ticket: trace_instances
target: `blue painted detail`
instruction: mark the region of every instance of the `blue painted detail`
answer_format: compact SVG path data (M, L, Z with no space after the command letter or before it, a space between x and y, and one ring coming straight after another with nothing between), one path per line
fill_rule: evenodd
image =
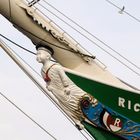
M111 132L112 133L121 137L128 140L140 140L140 124L137 123L116 112L112 110L112 109L108 107L103 105L102 103L98 102L96 105L91 102L91 101L87 99L83 99L81 102L81 108L86 118L92 122L96 126Z

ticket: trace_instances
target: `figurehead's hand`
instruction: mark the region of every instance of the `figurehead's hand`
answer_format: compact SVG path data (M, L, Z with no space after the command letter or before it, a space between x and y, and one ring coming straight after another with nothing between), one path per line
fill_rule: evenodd
M53 87L51 85L47 85L46 88L50 91L52 91Z
M70 94L70 88L69 87L65 87L64 90L64 94L65 92L67 96L68 95Z

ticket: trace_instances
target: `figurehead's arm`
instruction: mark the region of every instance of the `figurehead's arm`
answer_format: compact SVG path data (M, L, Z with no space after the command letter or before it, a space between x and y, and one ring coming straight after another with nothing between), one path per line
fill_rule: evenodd
M64 87L64 91L68 96L70 94L69 81L67 76L64 71L62 67L60 65L59 69L58 73L59 71L59 75L61 79L62 83Z
M68 87L69 86L69 82L68 78L63 69L61 66L58 66L58 72L61 79L62 83L64 87Z

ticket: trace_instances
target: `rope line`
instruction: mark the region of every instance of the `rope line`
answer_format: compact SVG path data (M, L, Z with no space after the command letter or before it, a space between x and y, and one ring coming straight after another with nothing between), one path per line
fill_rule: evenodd
M36 3L40 1L41 0L33 0L27 4L29 5L27 6L31 7L36 4Z
M23 114L35 124L42 130L55 140L58 140L51 134L43 127L32 118L27 114L13 102L2 93L0 91L0 95L4 98L18 110Z
M31 66L29 65L31 64L29 64L19 55L10 47L8 46L9 49L18 57L27 65L30 69L34 72L41 78L43 77Z
M16 43L7 37L1 34L0 35L2 37L13 44L26 51L32 54L36 55L37 54L29 50L24 47L23 47L20 45Z
M7 37L1 34L0 35L0 36L7 40L8 41L15 45L21 49L23 49L25 51L34 55L36 55L36 53L31 51L32 50L27 49L24 47L18 44ZM51 59L52 62L56 62L56 61ZM19 57L20 57L20 56L19 55ZM27 63L27 65L28 65L28 64Z

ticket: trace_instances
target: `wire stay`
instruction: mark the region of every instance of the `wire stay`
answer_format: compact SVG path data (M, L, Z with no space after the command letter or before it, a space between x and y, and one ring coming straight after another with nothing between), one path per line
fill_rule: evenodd
M23 114L30 120L35 124L42 130L52 138L55 140L58 140L51 134L42 126L32 118L19 107L12 101L8 98L1 92L0 91L0 95L4 98L12 105Z

